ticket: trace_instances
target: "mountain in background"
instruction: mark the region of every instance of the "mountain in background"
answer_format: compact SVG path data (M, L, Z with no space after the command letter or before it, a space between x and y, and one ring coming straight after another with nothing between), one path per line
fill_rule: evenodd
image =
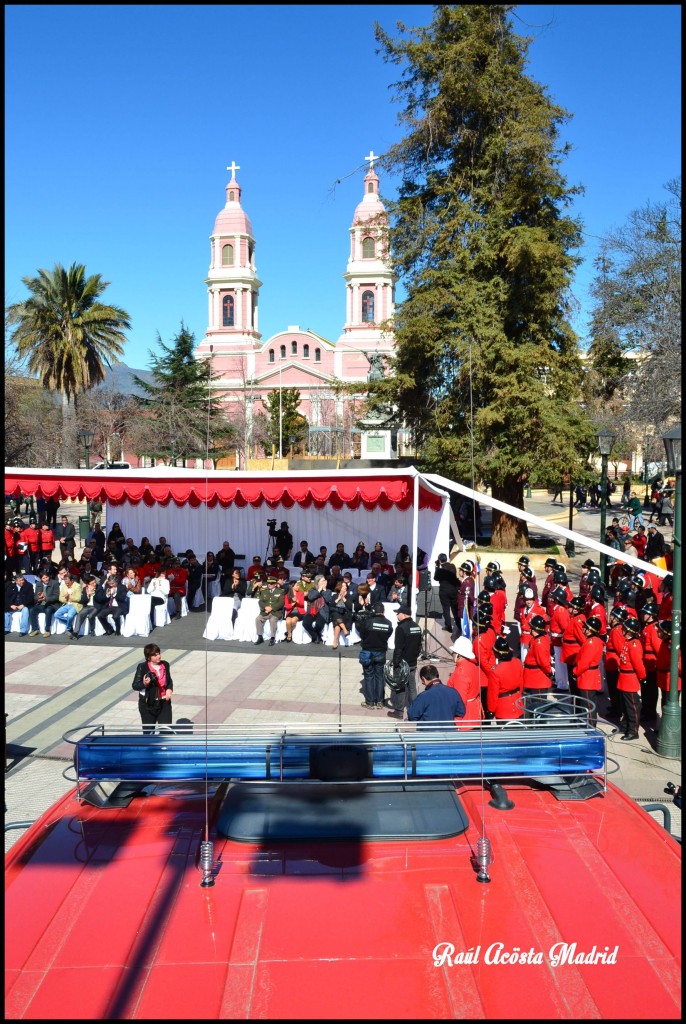
M104 389L112 389L123 394L130 394L141 398L145 393L134 382L135 375L148 383L154 383L152 372L146 370L131 368L122 361L107 369L104 381L93 390Z

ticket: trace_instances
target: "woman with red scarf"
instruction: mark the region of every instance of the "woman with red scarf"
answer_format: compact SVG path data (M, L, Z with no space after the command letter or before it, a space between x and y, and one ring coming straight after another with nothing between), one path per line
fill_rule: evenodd
M158 645L151 643L144 647L144 661L137 666L132 688L139 691L139 708L144 733L154 733L156 725L172 725L172 710L171 703L173 684L169 662L162 660L161 651Z

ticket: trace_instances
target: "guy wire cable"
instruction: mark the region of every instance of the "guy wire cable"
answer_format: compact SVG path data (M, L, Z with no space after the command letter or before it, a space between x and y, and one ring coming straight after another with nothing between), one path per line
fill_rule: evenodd
M208 710L208 630L209 580L205 582L205 628L204 632L205 646L205 659L204 663L205 679L205 836L200 848L200 863L203 873L201 887L211 887L214 883L213 865L214 861L214 849L209 837L209 778L208 755L209 735ZM205 564L207 568L207 556L209 540L208 526L209 506L209 472L208 467L209 455L211 398L212 362L213 346L210 344L210 356L208 362L208 384L206 430L205 475Z
M342 656L340 646L340 637L339 639L338 658L339 680L338 678L339 686L338 713L339 717L338 728L340 734L342 731Z
M488 866L491 861L490 839L485 835L485 790L484 767L484 722L483 717L486 712L482 706L479 727L480 746L481 808L482 833L477 840L477 861L479 868L476 881L483 882L491 881L488 872ZM469 343L469 385L470 407L470 449L472 501L474 547L474 563L476 568L478 564L476 521L475 480L474 459L474 426L473 393L472 340L470 336ZM479 648L476 653L476 663L481 674L481 653ZM474 634L472 628L472 645L474 649ZM479 695L479 701L481 705L481 689ZM474 583L476 589L477 572Z

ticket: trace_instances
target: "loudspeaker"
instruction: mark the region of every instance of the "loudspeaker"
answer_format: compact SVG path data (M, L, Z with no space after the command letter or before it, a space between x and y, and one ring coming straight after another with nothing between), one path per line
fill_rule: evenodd
M424 592L431 591L432 587L431 575L429 569L419 570L419 591Z

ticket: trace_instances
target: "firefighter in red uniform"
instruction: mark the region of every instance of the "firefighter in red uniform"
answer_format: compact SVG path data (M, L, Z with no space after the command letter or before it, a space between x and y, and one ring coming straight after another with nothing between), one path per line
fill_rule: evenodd
M488 679L490 671L495 664L495 655L493 649L496 639L496 635L492 627L491 620L486 611L485 606L481 606L472 618L472 642L476 663L483 673L481 681L482 690L481 695L482 708L486 711L485 717L490 718L487 709L487 691Z
M591 616L584 623L582 627L585 639L580 648L576 659L575 670L578 695L591 703L592 707L590 719L591 725L596 726L598 710L598 698L602 689L601 668L604 651L604 637L601 620L596 616Z
M569 603L564 588L557 585L552 591L550 597L550 616L549 629L554 665L554 681L557 691L569 691L569 681L566 667L562 659L562 640L564 632L570 621Z
M18 534L11 525L5 524L5 547L6 569L14 572L18 567Z
M491 621L492 625L493 611L491 600L491 593L484 589L478 593L476 600L476 607L475 614L483 612Z
M546 619L547 617L543 608L536 599L533 589L528 587L523 590L524 606L520 613L519 619L520 633L521 659L523 663L531 641L530 626L530 621L535 616L540 616Z
M484 582L484 592L489 593L492 615L493 627L496 635L502 635L503 627L505 620L505 615L507 604L507 597L504 582L499 572L485 576Z
M535 599L538 600L538 592L535 577L533 571L526 565L520 563L519 568L519 580L513 612L514 620L520 622L520 616L525 604L524 592L527 588L533 590Z
M546 571L546 577L541 595L540 603L549 617L552 612L553 603L551 597L552 591L556 585L554 578L554 573L558 564L555 558L550 557L545 560L544 566Z
M465 707L464 717L454 719L458 729L469 730L478 726L482 718L481 695L481 688L484 683L483 674L477 665L471 642L467 637L461 636L455 640L450 649L454 653L455 663L455 669L447 681L446 685L455 689L460 695Z
M661 714L669 696L672 636L672 620L660 620L658 627L659 636L662 642L657 657L657 684L661 694ZM681 693L682 683L682 671L681 648L678 654L677 670L678 668L677 683L678 692Z
M21 531L20 540L26 543L30 571L36 571L40 557L40 546L39 542L40 538L40 534L36 524L36 520L32 518L28 526Z
M567 596L568 602L572 601L574 595L570 586L566 570L562 564L558 563L553 575L555 586L561 586L564 590Z
M628 581L621 581L618 587L616 594L617 598L615 606L625 609L629 617L637 618L638 616L635 605L635 600L634 591Z
M619 657L626 640L621 625L630 617L625 609L617 605L610 611L610 626L607 645L605 653L605 675L608 688L609 704L605 714L605 718L622 718L623 709L617 689L619 670Z
M544 690L550 690L552 686L550 639L547 632L547 624L545 618L540 615L536 615L531 618L529 625L531 636L531 641L523 665L523 694L538 693Z
M581 595L573 598L569 604L570 619L563 632L561 660L567 667L568 681L570 692L576 694L576 689L574 668L577 655L584 638L582 627L585 620L584 612L585 600Z
M637 570L632 576L629 581L633 590L636 610L640 621L641 612L645 604L650 600L654 600L654 595L651 588L645 584L645 575L641 570Z
M606 635L608 631L607 615L605 605L606 597L604 587L600 584L593 584L586 600L585 613L587 618L593 617L598 617L601 621L602 628L601 632Z
M487 704L489 713L497 720L519 719L523 713L521 705L517 706L517 701L522 697L523 677L523 669L520 659L515 658L505 637L497 637L494 646L494 654L497 660L489 674Z
M468 619L472 616L475 603L475 582L474 575L476 566L471 560L467 560L458 567L458 576L460 583L457 598L457 610L459 618L458 625L461 627L465 611Z
M641 691L642 705L641 722L654 722L657 716L658 687L657 682L657 659L662 640L659 634L658 625L659 614L657 603L650 601L643 606L640 616L643 626L641 638L646 675L645 682Z
M46 559L51 562L55 544L55 539L53 530L49 527L48 523L44 521L39 531L39 539L40 559Z
M588 580L588 574L591 568L597 568L596 564L593 560L589 558L581 565L581 576L579 586L579 596L583 598L584 602L590 591L591 584Z
M534 591L537 599L538 599L538 590L536 578L530 566L530 560L528 556L522 555L519 559L517 565L518 571L522 574L524 570L528 570L528 572L524 574L524 579L527 583Z
M633 740L639 738L638 730L641 711L641 685L645 680L645 668L641 643L639 639L640 625L637 619L629 618L622 625L625 641L619 657L619 667L618 690L622 696L626 721L626 730L622 740Z
M673 575L669 574L662 579L659 590L659 600L660 620L668 620L672 618L673 597L672 593L673 583Z

